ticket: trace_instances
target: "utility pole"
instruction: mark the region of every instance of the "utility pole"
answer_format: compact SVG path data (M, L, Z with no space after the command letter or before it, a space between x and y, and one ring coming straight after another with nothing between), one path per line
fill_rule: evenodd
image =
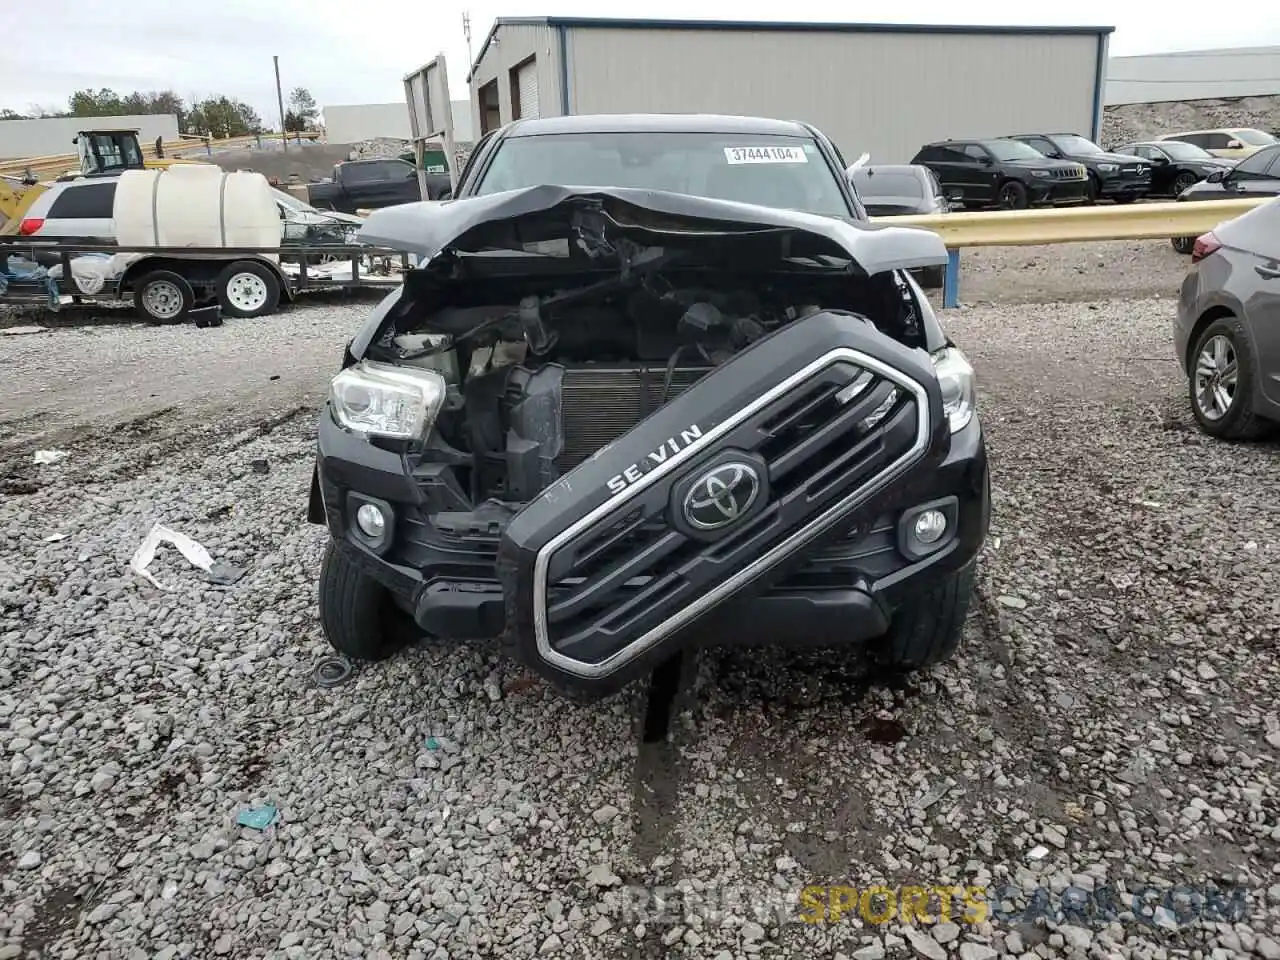
M471 33L471 23L468 10L462 13L463 30L468 52L468 64L467 71L469 77L473 63L472 56Z
M273 56L278 105L281 123L281 134L282 150L287 153L287 132L285 122L285 115L279 69L279 60L278 56Z

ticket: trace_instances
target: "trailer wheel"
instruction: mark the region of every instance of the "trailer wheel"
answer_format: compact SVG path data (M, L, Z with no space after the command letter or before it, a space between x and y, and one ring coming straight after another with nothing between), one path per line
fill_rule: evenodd
M134 283L134 308L149 322L159 324L171 324L183 321L193 306L195 298L193 290L187 280L177 273L166 270L155 270L144 275Z
M281 293L281 283L274 271L264 264L254 261L238 261L231 264L222 271L217 282L218 298L223 311L232 317L251 318L273 313L277 309Z

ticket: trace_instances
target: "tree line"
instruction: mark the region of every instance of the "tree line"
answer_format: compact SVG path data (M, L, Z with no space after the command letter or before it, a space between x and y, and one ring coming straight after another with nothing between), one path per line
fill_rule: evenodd
M192 97L190 104L171 90L146 92L138 91L123 95L109 88L77 90L68 99L68 108L64 110L34 107L24 114L8 108L0 108L0 120L35 119L54 117L95 117L174 114L178 117L179 131L184 134L210 136L216 139L248 135L275 129L264 122L253 107L234 97L217 95L200 98ZM313 129L319 112L315 99L306 87L297 87L290 93L285 118L285 131L295 132Z

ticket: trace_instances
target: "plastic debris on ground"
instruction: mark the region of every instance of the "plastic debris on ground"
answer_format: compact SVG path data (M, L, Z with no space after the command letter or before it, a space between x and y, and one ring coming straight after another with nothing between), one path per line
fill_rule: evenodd
M313 672L313 680L318 687L325 688L335 687L344 683L353 675L353 668L351 663L343 657L332 656L323 658L316 666Z
M40 465L46 465L56 463L68 456L67 452L59 450L38 450L34 452L33 463Z
M264 830L274 822L278 812L276 807L270 804L266 804L260 807L250 808L241 811L237 817L237 825L256 830Z
M427 737L425 745L427 750L434 751L440 748L440 744L436 737L432 736Z
M49 328L37 325L22 325L4 328L0 328L0 335L10 336L27 335L46 332Z
M227 564L215 562L206 549L197 541L160 523L156 522L138 547L130 561L130 568L159 589L166 590L147 569L154 558L158 546L163 542L172 543L191 564L204 572L212 582L222 585L228 585L240 579L244 574L243 569Z

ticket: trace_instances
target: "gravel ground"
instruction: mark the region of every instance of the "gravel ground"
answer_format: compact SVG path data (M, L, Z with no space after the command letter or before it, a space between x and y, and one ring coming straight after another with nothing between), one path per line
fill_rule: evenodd
M1274 502L1276 446L1211 443L1193 428L1170 352L1168 299L970 308L944 318L977 367L993 468L995 518L965 645L953 663L903 681L877 676L848 655L723 654L703 660L694 699L666 742L645 742L639 695L581 707L559 699L487 649L430 642L324 690L311 677L326 648L314 616L314 584L325 533L303 523L315 400L362 308L325 304L213 331L116 327L0 339L0 369L22 372L19 403L8 405L7 493L0 504L0 921L0 957L352 957L921 957L1280 958L1280 714L1277 710L1280 522ZM794 902L802 886L1004 887L1001 915L939 922L798 922ZM1043 889L1052 908L1070 891L1206 886L1240 893L1238 923L1127 913L1075 923L1027 919ZM234 586L215 586L164 547L152 567L164 591L127 572L128 556L156 519L199 539L215 558L247 569ZM28 463L38 418L55 417L43 439L73 438L66 460L40 468ZM236 826L237 815L269 802L279 814L265 830ZM105 385L79 383L110 367Z

